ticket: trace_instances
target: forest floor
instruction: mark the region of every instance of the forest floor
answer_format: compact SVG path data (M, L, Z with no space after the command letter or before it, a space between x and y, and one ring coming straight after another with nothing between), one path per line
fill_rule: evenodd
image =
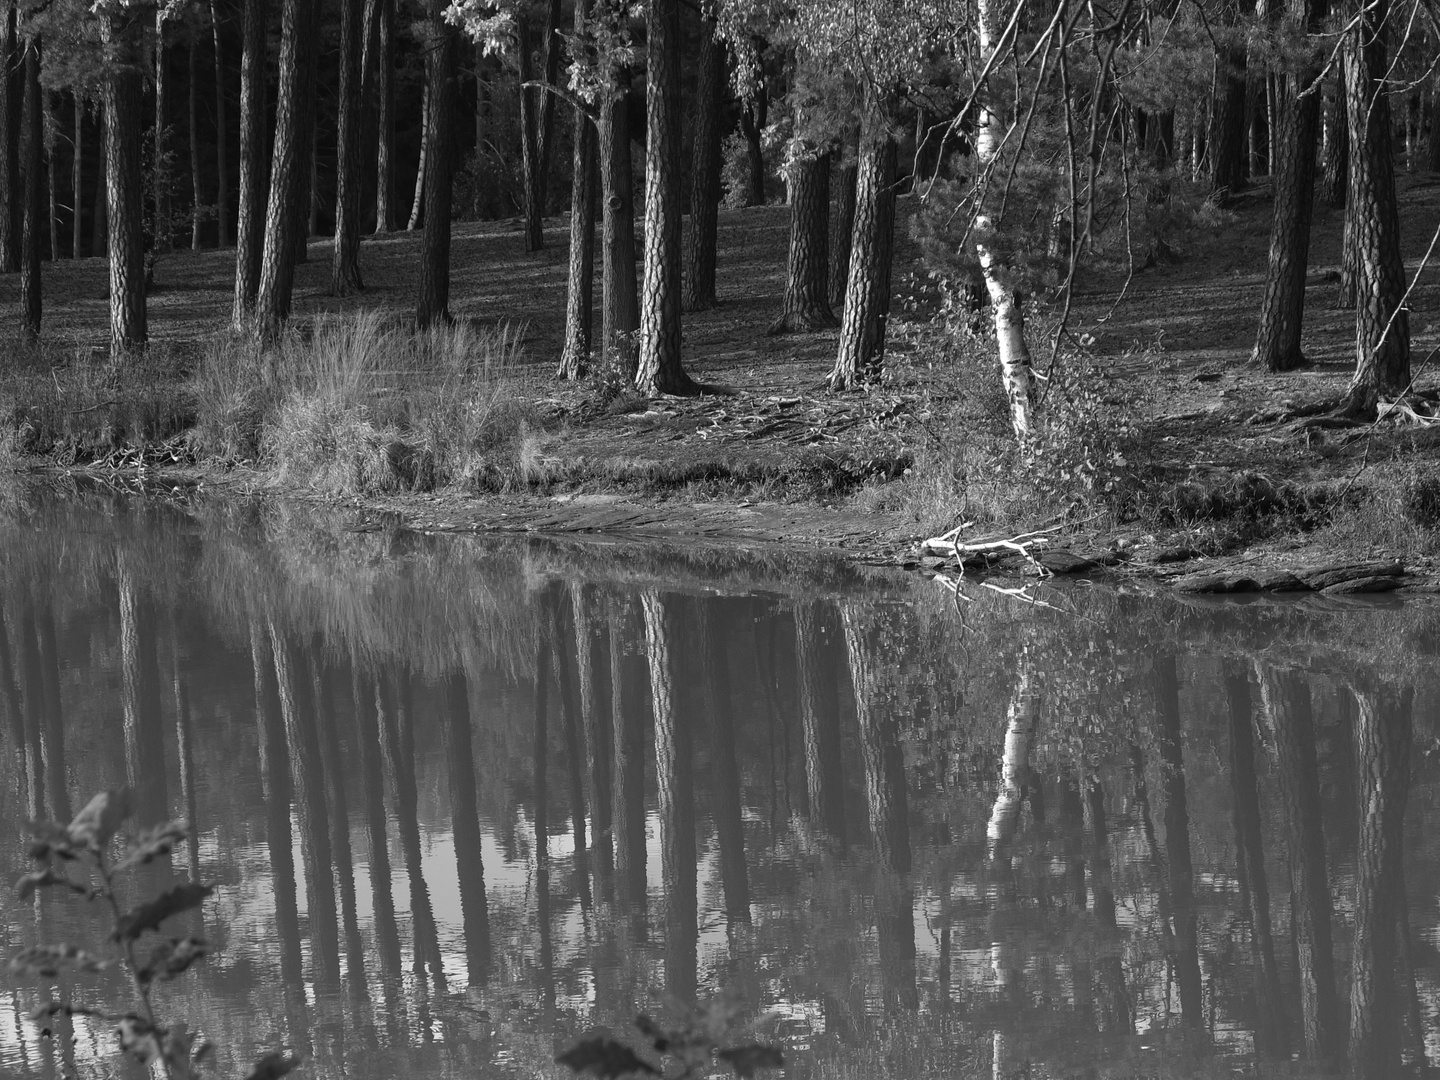
M517 222L458 224L452 249L452 310L459 319L523 324L527 369L516 378L541 417L526 452L558 479L526 490L478 493L458 491L333 500L352 509L357 528L397 519L415 529L540 531L664 538L699 544L802 546L877 562L913 562L919 540L968 518L977 523L967 536L1004 535L1060 525L1056 543L1077 551L1116 552L1154 576L1232 567L1397 557L1434 575L1440 540L1440 428L1390 423L1360 429L1326 429L1305 422L1342 395L1354 363L1353 315L1334 306L1342 213L1316 210L1304 342L1309 367L1283 376L1266 374L1248 363L1268 251L1269 194L1262 182L1230 208L1169 237L1175 260L1137 270L1124 292L1126 268L1113 266L1082 274L1069 325L1087 341L1102 422L1134 421L1121 483L1135 488L1131 502L1027 498L1018 454L986 464L974 459L1005 443L998 376L973 360L961 364L928 325L917 246L902 235L894 278L897 296L885 384L862 394L834 395L819 389L834 357L836 333L767 336L783 293L789 212L780 206L721 213L718 308L684 316L685 365L696 379L726 391L691 399L616 402L589 383L571 386L551 380L563 333L567 222L549 220L544 252L525 254ZM233 251L168 254L158 265L149 310L152 349L180 379L226 322L231 302ZM360 253L366 291L341 301L328 295L330 245L316 242L297 274L295 310L301 320L330 311L412 308L417 233L367 238ZM60 346L68 366L99 364L107 337L106 263L87 259L45 264L46 338ZM1440 266L1431 263L1412 294L1412 348L1419 392L1440 388ZM317 498L312 492L285 490L256 466L205 464L142 472L146 483L201 485L212 491ZM1401 221L1407 273L1415 274L1440 220L1440 177L1401 174ZM0 341L15 341L18 333L18 277L0 277ZM1092 427L1059 435L1082 460ZM131 484L142 473L71 466ZM57 470L57 462L31 459L31 471Z

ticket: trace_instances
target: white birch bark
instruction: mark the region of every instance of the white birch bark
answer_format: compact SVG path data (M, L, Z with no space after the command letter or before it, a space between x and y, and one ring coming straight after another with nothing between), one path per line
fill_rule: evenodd
M982 200L974 222L978 238L976 247L984 281L992 306L1002 381L1009 401L1012 427L1017 437L1023 438L1030 430L1035 391L1035 383L1030 352L1025 340L1023 310L1019 304L1003 257L995 251L988 239L995 223L984 209L986 200ZM982 106L976 138L977 175L984 177L991 169L1004 133L1004 118L997 110ZM977 0L981 61L986 62L995 49L1005 21L998 0Z

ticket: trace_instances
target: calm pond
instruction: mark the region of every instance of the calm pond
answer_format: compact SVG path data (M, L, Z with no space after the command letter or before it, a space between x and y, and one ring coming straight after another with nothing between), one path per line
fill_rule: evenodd
M636 1012L727 1027L730 1040L781 1043L790 1075L844 1078L1307 1075L1353 1058L1362 1077L1406 1076L1440 1052L1440 820L1436 669L1440 605L1386 601L1223 602L1079 585L1034 588L1042 606L991 590L800 557L528 539L449 538L347 530L340 518L278 505L160 504L86 493L13 499L3 510L0 672L0 871L27 872L26 818L68 819L99 790L131 786L141 823L188 818L196 836L140 875L146 891L191 879L217 885L201 909L169 920L167 932L204 936L213 953L158 995L161 1010L215 1041L211 1075L237 1077L266 1048L292 1047L309 1077L402 1078L568 1075L552 1058L597 1026L633 1040ZM55 994L97 1009L126 1006L124 982L115 970L60 979L8 974L0 1016L0 1075L127 1075L112 1029L98 1018L36 1022L29 1011ZM100 910L53 888L3 909L6 955L43 941L107 949Z

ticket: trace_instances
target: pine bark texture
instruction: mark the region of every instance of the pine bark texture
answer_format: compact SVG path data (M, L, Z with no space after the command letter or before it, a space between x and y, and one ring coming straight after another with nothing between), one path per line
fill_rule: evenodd
M216 100L215 110L216 134L216 157L217 179L215 212L217 225L218 246L222 249L230 245L229 218L228 131L226 102L226 78L219 12L212 0L210 8L214 49Z
M589 367L592 343L593 317L593 283L596 205L596 138L594 126L585 112L577 107L573 110L574 136L572 172L572 188L565 339L558 374L563 380L582 377ZM577 10L583 12L584 4L577 4ZM582 17L577 13L577 25Z
M1339 78L1330 80L1324 102L1323 163L1317 198L1322 205L1334 208L1345 207L1349 165L1349 135L1343 72Z
M883 366L886 325L889 313L894 224L894 187L898 147L881 117L871 117L869 130L862 139L857 174L856 205L850 250L849 265L837 357L827 381L830 390L853 390L876 379Z
M21 229L20 283L22 326L28 336L37 337L41 331L42 311L41 245L45 190L43 163L44 140L41 96L43 92L39 80L41 43L38 36L32 36L23 46L23 101L22 105L23 149L23 198Z
M116 54L104 80L104 109L106 125L106 167L109 270L109 300L112 352L117 354L146 345L147 331L143 234L143 192L140 119L142 114L142 52L144 15L119 10L100 20L102 39Z
M830 154L807 149L792 162L791 187L791 223L786 285L781 315L770 328L770 333L807 332L834 326L837 322L829 306L828 223L830 196Z
M417 308L417 326L423 328L450 322L448 307L450 264L454 124L458 43L455 29L444 22L445 0L430 0L430 31L426 61L429 110L426 125L425 225L421 245L419 293Z
M305 230L303 198L306 193L309 167L308 115L314 107L309 93L312 44L307 38L313 23L312 8L316 0L283 0L278 84L270 184L264 232L264 242L255 309L256 319L264 333L274 333L288 317L291 309L296 247Z
M21 199L19 149L21 80L17 75L18 17L14 0L6 0L0 35L0 273L12 273L20 268L20 239L19 216Z
M843 309L850 262L850 254L857 195L858 162L851 158L838 167L834 186L836 193L835 204L830 223L829 262L829 283L827 293L832 312Z
M199 36L191 37L187 50L187 117L191 194L191 250L198 251L200 246L203 198L201 190L200 144L198 126L198 66Z
M85 103L78 93L72 93L73 109L73 151L71 173L72 219L71 257L76 260L82 257L83 246L82 225L83 215L82 208L84 145L83 135Z
M517 19L519 63L521 87L520 110L522 145L522 174L524 198L524 228L526 251L538 251L544 247L543 222L545 214L548 161L554 112L554 96L542 88L522 85L535 80L533 53L535 48L526 19L522 16ZM539 46L543 51L543 81L548 87L556 84L560 47L558 32L561 8L560 0L552 0L547 7L546 21Z
M635 334L639 326L630 127L628 109L625 99L631 80L628 68L620 67L613 72L612 97L600 106L599 144L602 191L602 348L606 362L631 377L635 367Z
M340 0L339 84L336 157L335 231L331 283L331 290L338 297L364 287L359 265L361 178L361 116L363 105L361 60L363 43L362 26L364 0Z
M1316 149L1320 116L1320 95L1303 93L1320 73L1315 63L1308 60L1297 69L1276 76L1272 225L1268 269L1252 361L1272 372L1290 371L1304 364L1301 341L1316 169ZM1326 0L1291 0L1290 11L1311 32L1318 32L1325 15Z
M1391 144L1391 113L1384 81L1389 77L1385 31L1388 1L1365 9L1344 56L1350 143L1350 197L1353 252L1355 257L1356 367L1349 391L1349 409L1368 413L1382 396L1393 397L1405 392L1410 380L1410 331L1407 312L1398 307L1407 285L1400 250L1400 232Z
M239 178L237 214L235 292L231 323L235 330L242 331L251 324L259 285L261 260L264 241L267 176L266 159L266 84L265 75L267 0L244 0L242 35L241 83L239 109Z
M686 312L708 310L717 304L716 284L718 209L721 196L721 145L720 112L725 80L725 47L717 32L715 19L708 13L701 18L696 94L692 117L693 134L690 193L690 227L685 253L683 307Z
M644 277L641 302L638 363L634 385L644 395L695 393L699 389L682 368L681 305L681 159L680 68L682 53L678 0L651 0L647 21L647 49L648 59Z
M1408 690L1374 690L1357 693L1359 704L1356 734L1360 820L1356 857L1356 883L1350 1017L1350 1067L1354 1080L1378 1080L1399 1075L1401 1031L1397 972L1401 958L1398 922L1402 910L1404 816L1409 784L1409 753L1412 736L1412 693Z
M747 145L748 179L745 203L746 207L766 205L765 176L761 136L768 123L768 91L763 79L753 95L746 101L740 117L741 130Z
M153 231L153 246L156 253L170 252L172 244L170 208L168 145L168 85L165 42L165 9L162 5L155 10L153 71L154 119L152 130L152 186L154 222Z
M376 21L377 46L374 73L377 116L376 199L376 233L387 233L395 228L393 201L395 124L394 60L395 56L395 0L377 0L378 14Z

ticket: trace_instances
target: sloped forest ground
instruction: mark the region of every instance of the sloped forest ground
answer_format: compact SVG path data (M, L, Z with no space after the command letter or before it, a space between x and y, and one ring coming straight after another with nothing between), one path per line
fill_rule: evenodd
M909 225L900 226L887 381L865 393L834 395L820 388L834 357L835 332L769 337L783 291L789 212L784 206L721 212L718 308L684 319L686 365L697 379L724 391L693 399L637 400L604 376L569 386L551 378L563 335L567 221L549 220L544 252L525 254L517 222L457 224L453 246L452 312L462 320L523 325L525 363L509 379L534 408L520 448L527 483L346 499L358 527L532 530L677 538L698 544L811 546L876 561L913 562L918 540L968 520L967 538L1054 527L1057 544L1162 575L1250 566L1396 557L1421 570L1440 552L1440 428L1391 423L1359 428L1318 427L1313 418L1342 395L1353 365L1353 316L1335 305L1342 212L1317 208L1306 311L1305 370L1269 375L1248 364L1268 248L1269 193L1262 182L1231 206L1175 228L1167 238L1173 258L1129 272L1122 259L1081 273L1069 325L1085 345L1084 356L1065 355L1047 390L1049 420L1031 452L1019 453L1010 439L983 316L940 329ZM186 375L218 338L231 306L233 251L167 254L158 264L150 304L153 394L172 398L177 429L198 406ZM45 264L45 333L54 383L76 368L103 367L107 324L105 262L89 259ZM297 274L295 312L301 323L322 313L376 308L411 311L418 234L367 237L360 256L366 291L341 301L328 295L330 245L315 241ZM29 470L98 476L107 482L318 498L283 486L260 463L183 460L168 468L122 445L95 460L28 458ZM1440 389L1440 364L1426 358L1440 345L1440 267L1430 265L1410 297L1417 391ZM1406 271L1415 273L1440 217L1440 177L1400 174ZM18 340L18 279L0 277L0 341ZM75 422L123 442L99 392ZM30 372L5 390L16 416L24 414ZM902 223L915 212L909 196L901 201ZM1050 349L1037 341L1037 360L1045 368Z

